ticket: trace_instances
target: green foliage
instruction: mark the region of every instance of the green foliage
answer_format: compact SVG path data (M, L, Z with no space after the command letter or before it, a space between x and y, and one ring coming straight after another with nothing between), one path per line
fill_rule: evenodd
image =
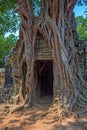
M4 67L5 56L8 55L11 49L15 44L17 39L17 36L14 35L18 29L19 27L20 19L19 15L15 13L15 11L17 7L17 0L0 0L0 67Z
M17 1L19 0L0 0L0 67L4 67L5 56L9 54L11 48L15 45L17 39L18 38L14 35L19 28L20 21L20 17L19 16L15 11L18 7L17 6ZM37 16L40 14L41 0L31 0L32 2L33 9L36 17Z
M82 16L78 16L77 18L76 16L77 27L77 31L79 35L79 39L82 40L87 39L87 17L85 18Z
M10 33L15 33L16 31L19 27L20 18L18 14L15 13L15 9L17 8L17 0L1 0L0 3L0 34L4 35L9 32Z
M11 34L9 36L5 38L6 37L0 36L0 68L3 67L4 67L5 56L8 55L12 47L14 47L15 43L16 43L17 37L15 35Z

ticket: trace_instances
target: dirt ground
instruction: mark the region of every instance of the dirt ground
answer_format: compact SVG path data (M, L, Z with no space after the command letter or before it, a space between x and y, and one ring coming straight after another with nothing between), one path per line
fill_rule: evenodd
M72 116L63 120L62 123L58 123L60 122L56 120L55 122L51 122L51 117L45 116L44 112L45 113L46 113L50 107L50 104L49 106L45 104L46 105L39 105L33 106L33 108L28 109L17 112L13 114L9 113L7 115L4 109L4 106L2 105L0 105L0 130L87 130L87 121L86 117L85 119L81 119L81 123L78 123ZM55 115L52 115L52 119L53 117Z
M8 114L5 109L5 104L0 104L0 130L87 130L87 118L85 118L81 119L81 123L80 123L73 118L72 116L68 117L61 122L61 124L58 120L54 119L53 121L54 115L54 113L50 116L45 115L49 110L51 107L52 103L52 99L48 97L48 98L46 97L38 100L38 105L36 102L33 106L33 107L28 109L28 108L24 110L19 111L14 113L13 114L9 112ZM13 108L12 106L10 110Z

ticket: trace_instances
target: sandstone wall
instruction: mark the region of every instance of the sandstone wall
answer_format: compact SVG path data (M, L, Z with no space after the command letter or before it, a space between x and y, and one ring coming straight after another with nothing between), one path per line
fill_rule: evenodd
M83 41L78 41L76 48L77 47L78 56L78 60L80 67L82 75L87 82L87 41L85 40Z

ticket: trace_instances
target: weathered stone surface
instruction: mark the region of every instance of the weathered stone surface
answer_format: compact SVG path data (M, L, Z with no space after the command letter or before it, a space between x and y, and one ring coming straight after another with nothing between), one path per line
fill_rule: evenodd
M18 62L17 64L18 60L18 57L17 52L15 48L12 48L11 52L10 53L5 59L5 76L4 91L4 95L5 103L10 103L8 104L13 103L15 103L15 97L19 94L20 86L20 70L18 66Z
M12 69L10 61L11 55L10 53L7 57L6 55L5 62L5 81L4 88L11 88L13 83L12 73Z
M1 88L2 98L4 97L5 99L5 103L15 103L19 102L20 98L20 92L21 94L20 89L22 84L21 83L21 75L19 66L18 61L18 52L13 48L10 53L11 54L7 56L5 62L5 81L4 88L6 89L2 90ZM81 71L82 74L85 80L87 80L87 41L77 41L76 46L78 54L78 60ZM42 40L39 42L44 41L40 44L37 42L35 47L36 51L35 49L36 53L35 51L36 56L36 60L42 60L40 59L44 60L45 59L46 61L46 58L50 60L51 58L52 60L51 53L49 47L45 41ZM53 90L55 94L54 97L56 97L57 89L56 87L54 90ZM4 73L4 70L3 71Z
M81 71L82 75L85 80L87 80L87 41L85 40L83 41L78 41L78 45L77 43L78 47L77 45L78 56L78 60Z
M35 49L35 59L38 60L52 60L52 53L49 45L47 41L42 38L36 40Z

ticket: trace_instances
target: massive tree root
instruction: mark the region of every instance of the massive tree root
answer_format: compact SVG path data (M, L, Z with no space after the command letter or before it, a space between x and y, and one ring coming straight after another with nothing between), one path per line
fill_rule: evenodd
M21 18L21 21L20 34L22 37L22 41L20 46L19 57L19 62L22 73L23 79L23 83L22 87L26 89L25 93L23 94L24 100L24 105L28 104L29 106L32 101L33 103L34 91L34 72L35 52L35 44L38 33L45 39L46 39L48 43L51 50L53 60L54 72L54 86L56 90L54 97L54 102L53 102L58 110L59 114L59 117L62 113L67 112L73 112L77 114L75 115L84 114L87 110L87 84L82 78L78 64L77 57L77 53L74 44L75 39L73 37L75 29L74 23L72 23L72 19L74 19L73 10L75 3L76 5L76 0L71 1L69 0L42 0L42 8L40 16L36 18L34 15L32 7L30 0L18 0L19 13ZM25 61L26 67L26 72L24 75L23 71L23 67L22 66Z

